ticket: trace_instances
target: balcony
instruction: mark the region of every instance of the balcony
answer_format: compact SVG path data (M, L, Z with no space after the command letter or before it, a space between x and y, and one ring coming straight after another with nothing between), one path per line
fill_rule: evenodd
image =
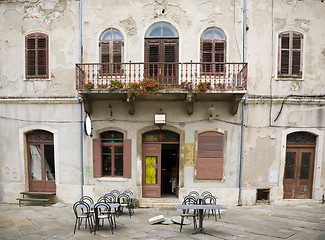
M134 108L132 111L132 100L134 103L135 98L144 99L183 99L188 102L193 102L194 98L198 101L201 100L228 100L232 102L231 113L236 114L240 102L247 89L247 63L238 63L204 62L196 63L192 62L184 63L165 62L145 63L146 62L138 63L128 62L130 63L109 63L111 64L92 63L76 64L76 88L79 94L88 106L87 112L91 113L91 107L88 103L95 99L117 99L126 100L131 106L130 114L134 114ZM128 87L130 83L136 83L141 81L146 78L159 80L160 90L156 93L149 96L131 96L128 93ZM195 88L197 85L202 82L211 84L211 88L204 94L199 93ZM117 80L123 83L124 87L117 90L109 90L110 83ZM194 87L192 91L183 88L183 83L191 83ZM192 113L189 107L188 114Z

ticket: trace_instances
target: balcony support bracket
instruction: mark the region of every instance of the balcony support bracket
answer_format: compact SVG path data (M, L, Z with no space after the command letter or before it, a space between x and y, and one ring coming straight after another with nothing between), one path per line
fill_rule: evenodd
M127 95L127 101L126 99L129 114L132 115L135 113L135 95L133 94L131 95Z
M189 115L191 115L193 113L194 109L194 105L195 95L192 93L187 93L186 98L186 106L188 114Z
M232 115L236 115L238 110L239 105L242 99L243 95L234 95L231 102L231 113Z
M84 104L84 111L90 115L92 114L92 102L91 98L85 95L84 94L81 98L81 100Z

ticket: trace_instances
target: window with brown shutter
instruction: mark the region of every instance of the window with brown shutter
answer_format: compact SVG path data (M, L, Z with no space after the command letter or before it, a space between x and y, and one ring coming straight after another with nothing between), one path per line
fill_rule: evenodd
M26 36L25 39L25 71L26 79L37 78L49 78L48 53L48 35L41 33L34 33Z
M287 32L279 34L279 52L278 77L302 77L302 53L303 35L299 33L295 32Z
M217 28L213 27L207 29L203 34L201 38L201 62L203 62L201 69L202 74L210 74L208 75L217 74L223 74L225 70L225 66L224 63L226 59L226 38L223 31Z
M221 133L213 131L209 131L198 134L198 138L197 163L196 167L197 171L197 180L222 180L223 176L223 166L224 144L224 135Z
M103 34L101 35L99 44L100 54L100 62L105 64L102 66L102 70L104 74L121 74L122 68L121 69L121 64L123 60L123 55L124 43L122 35L118 30L113 28L108 28L110 29L105 30Z
M93 139L93 173L95 178L108 176L113 177L122 177L131 178L131 139L123 139L123 134L119 132L115 131L107 131L100 134L100 139Z

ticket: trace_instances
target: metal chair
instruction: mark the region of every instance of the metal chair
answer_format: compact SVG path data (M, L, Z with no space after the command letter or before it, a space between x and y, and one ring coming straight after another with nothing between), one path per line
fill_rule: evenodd
M109 193L112 194L120 194L120 191L118 190L113 190Z
M207 204L208 206L208 204L212 205L216 205L216 201L217 201L215 197L211 195L208 195L204 197L203 200L203 204ZM216 211L215 209L210 209L208 209L208 219L209 217L210 210L211 210L212 215L214 215L215 219L216 220L217 220ZM220 218L220 209L218 209L219 216ZM204 217L205 215L207 210L204 211Z
M192 191L188 193L187 196L200 196L200 194L196 191Z
M130 195L124 194L120 194L118 197L119 201L120 199L120 203L121 211L119 212L122 212L124 207L128 208L130 219L132 215L132 211L133 205L129 196Z
M134 195L132 191L128 190L125 190L122 194L123 194L130 195L128 196ZM132 209L133 214L134 212L134 205L135 207L134 198L133 200L130 196L131 205Z
M185 216L186 217L192 217L193 219L194 231L196 230L197 226L196 220L197 212L194 208L192 213L191 213L185 209L183 209L181 214L179 215L181 216L180 231L181 233L182 229ZM186 196L182 204L185 205L197 204L197 200L192 196Z
M87 222L88 222L89 229L91 234L93 226L92 219L92 213L91 213L89 205L85 202L83 202L77 201L73 206L73 210L76 218L75 222L74 231L74 235L75 233L77 224L78 222L78 230L80 230L80 227L82 223L82 220L85 219L85 230L87 227Z
M102 221L102 226L104 229L104 220L107 219L112 233L113 235L113 220L110 206L109 205L109 204L103 202L99 202L94 205L95 215L95 223L94 234L96 234L96 230L98 229L99 231L99 223L101 219Z
M208 196L212 196L212 193L208 191L205 191L201 193L202 198L203 197Z
M108 193L103 196L99 198L97 202L111 203L117 203L115 195L113 194ZM111 214L113 215L114 225L116 229L116 217L120 216L118 214L118 209L116 208L113 209L111 209Z

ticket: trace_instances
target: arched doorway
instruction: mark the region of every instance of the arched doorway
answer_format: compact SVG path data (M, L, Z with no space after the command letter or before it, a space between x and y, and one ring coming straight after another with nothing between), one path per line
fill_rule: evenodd
M314 160L316 141L316 136L307 132L295 132L287 135L287 139L286 158L283 182L284 188L284 199L305 199L312 198L313 177L314 169Z
M155 130L143 134L142 139L143 139L142 148L143 157L142 160L142 196L145 198L154 198L178 196L179 168L179 134L171 131L163 130Z
M26 134L27 144L28 168L29 187L29 191L46 192L56 192L55 175L54 147L53 134L49 132L42 130L36 130Z
M159 80L160 85L178 85L178 59L179 39L177 30L170 24L166 22L157 22L150 27L146 33L145 38L145 73L147 78L154 78Z

